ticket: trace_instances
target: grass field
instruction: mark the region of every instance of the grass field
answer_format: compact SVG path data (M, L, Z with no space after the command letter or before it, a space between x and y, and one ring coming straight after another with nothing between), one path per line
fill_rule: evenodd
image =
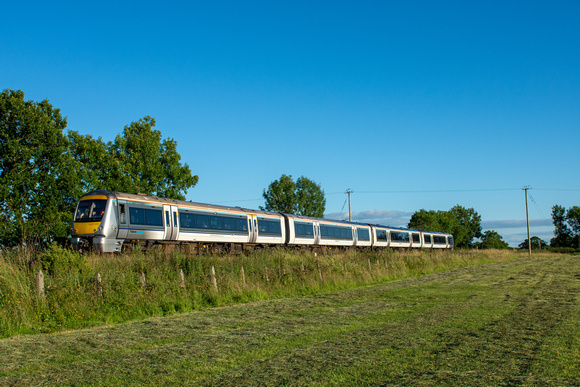
M0 385L147 385L171 384L212 385L434 385L580 385L580 256L553 256L484 264L357 288L301 297L247 303L117 325L50 334L19 336L0 340Z

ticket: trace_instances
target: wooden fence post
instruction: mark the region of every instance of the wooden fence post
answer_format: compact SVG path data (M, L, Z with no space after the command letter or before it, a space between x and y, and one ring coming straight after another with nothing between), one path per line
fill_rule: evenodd
M212 265L210 275L210 280L213 287L215 291L218 291L218 289L216 277L214 265L213 267Z
M242 282L245 286L246 283L246 280L244 268L245 267L241 266L241 272Z
M180 268L179 274L179 278L180 286L181 288L185 289L185 279L183 270Z
M97 296L101 297L102 299L103 295L102 280L100 273L96 273L95 279L96 285Z
M44 277L42 270L40 268L36 274L36 290L37 294L41 297L45 297Z
M143 287L145 288L146 286L146 277L144 272L141 272L140 275L140 281Z

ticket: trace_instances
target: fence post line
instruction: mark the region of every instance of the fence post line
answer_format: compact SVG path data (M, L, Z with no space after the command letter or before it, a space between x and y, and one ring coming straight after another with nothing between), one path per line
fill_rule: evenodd
M211 283L215 291L218 291L218 289L216 277L215 270L214 266L211 267L210 277Z
M245 273L243 265L241 267L241 272L242 282L245 286L246 283L246 280Z
M140 275L140 281L143 287L145 288L146 286L146 276L144 272L141 272Z
M36 289L37 293L39 296L44 298L45 294L44 277L41 267L36 274Z

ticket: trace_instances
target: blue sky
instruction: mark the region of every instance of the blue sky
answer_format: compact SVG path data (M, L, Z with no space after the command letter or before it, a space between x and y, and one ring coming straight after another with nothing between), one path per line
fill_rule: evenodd
M514 247L525 239L525 208L523 186L531 185L530 216L532 233L548 241L553 235L550 207L580 205L580 1L225 1L37 2L3 2L0 29L0 86L4 89L22 89L29 100L47 99L68 118L68 129L110 141L129 124L145 116L154 117L163 136L176 139L182 159L199 177L199 184L187 193L188 200L256 208L263 204L262 190L282 175L305 176L322 185L327 197L327 217L345 217L346 189L351 188L354 220L405 226L412 213L419 210L448 210L456 204L475 209L482 217L484 229L495 229Z

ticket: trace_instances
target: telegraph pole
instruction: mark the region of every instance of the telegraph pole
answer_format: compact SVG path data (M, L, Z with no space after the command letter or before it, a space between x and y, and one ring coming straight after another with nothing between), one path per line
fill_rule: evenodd
M529 257L531 257L531 247L530 230L529 221L528 208L527 191L532 188L529 186L524 186L524 188L522 188L525 192L526 215L527 225L528 248L529 252Z
M352 191L349 187L346 192L348 195L349 214L349 221L352 221L351 202L351 195Z

